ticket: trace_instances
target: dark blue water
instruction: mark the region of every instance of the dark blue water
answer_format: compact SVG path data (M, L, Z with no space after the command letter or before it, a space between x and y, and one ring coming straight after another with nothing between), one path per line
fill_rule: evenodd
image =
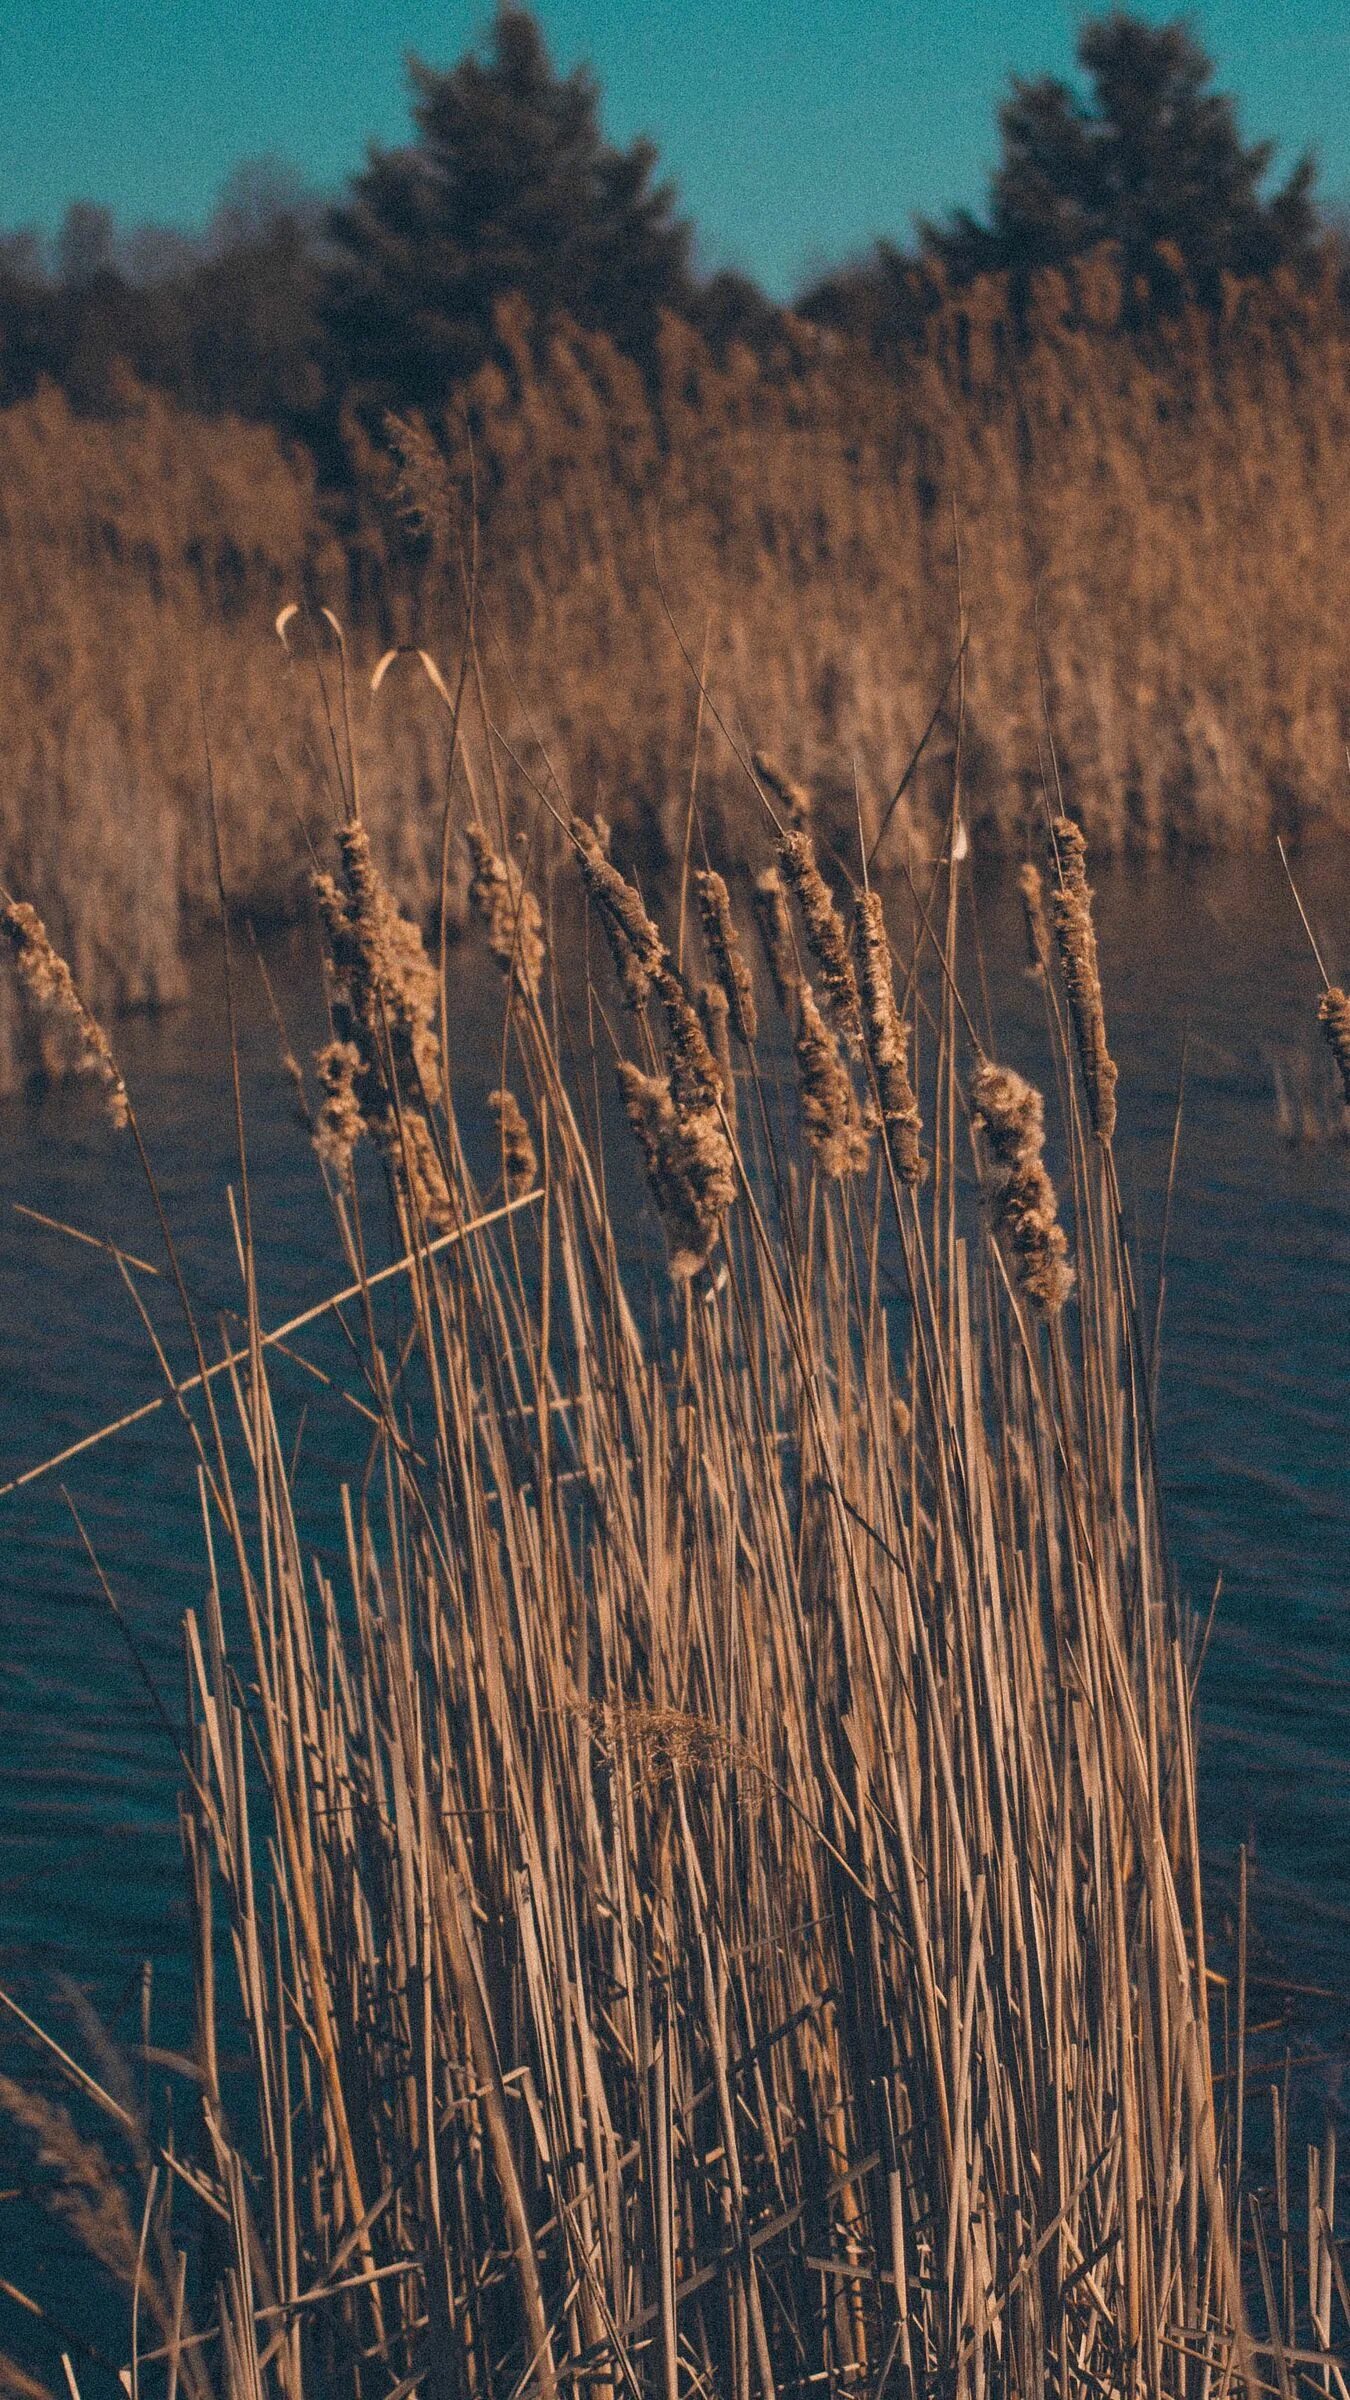
M1113 1042L1122 1067L1119 1156L1150 1309L1183 1046L1188 1046L1183 1137L1167 1264L1162 1448L1175 1546L1190 1593L1202 1610L1223 1578L1202 1690L1205 1827L1220 1914L1237 1844L1253 1846L1257 1919L1282 1979L1337 1993L1350 1987L1350 1461L1345 1418L1350 1345L1350 1146L1287 1147L1275 1123L1272 1058L1328 1105L1334 1086L1314 1028L1317 976L1277 862L1246 860L1099 877L1099 913ZM179 1996L176 1761L105 1605L56 1477L0 1501L0 1982L46 2005L60 1976L79 1978L126 2031L142 1960L153 1959L165 2009ZM109 1134L89 1093L72 1091L0 1106L0 1482L157 1391L158 1373L136 1310L110 1261L13 1214L19 1200L161 1260L153 1213L126 1140ZM123 1025L118 1036L195 1298L207 1314L240 1298L225 1187L238 1181L219 967L202 960L191 1007L171 1018ZM170 1713L180 1715L179 1626L204 1585L190 1454L165 1414L70 1462L63 1479ZM276 1323L341 1281L321 1190L277 1063L277 1037L248 958L242 958L242 1063L265 1320ZM978 930L1004 1051L1034 1064L1040 1001L1025 980L1015 893L993 882L978 889ZM463 957L455 1003L464 1090L496 1082L497 985L476 954ZM296 1373L295 1400L308 1399L300 1472L322 1536L336 1461L352 1457L352 1420ZM1350 859L1316 858L1300 870L1332 972L1350 977ZM297 1050L319 1032L314 962L303 942L270 958ZM174 1328L171 1293L138 1279L158 1323Z

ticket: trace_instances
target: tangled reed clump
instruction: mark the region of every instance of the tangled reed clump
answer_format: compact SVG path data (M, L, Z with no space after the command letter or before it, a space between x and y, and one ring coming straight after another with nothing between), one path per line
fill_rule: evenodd
M1350 1107L1350 998L1340 987L1328 986L1319 1004L1318 1016L1325 1038L1341 1074L1347 1108Z
M748 1049L757 1037L758 1021L752 970L744 952L734 920L728 887L722 875L711 868L696 872L695 886L708 958L726 999L737 1035Z
M993 1168L993 1219L1012 1256L1017 1279L1030 1300L1048 1317L1061 1311L1073 1285L1054 1187L1044 1164L1044 1106L1041 1094L1015 1071L983 1058L972 1075L970 1093L973 1112L984 1127Z
M538 903L515 863L506 861L495 851L483 825L475 818L464 829L472 865L468 894L470 904L486 928L489 950L505 975L513 976L522 993L531 1001L538 996L546 955L541 914Z
M819 966L823 990L832 1022L851 1051L858 1055L862 1047L862 1027L857 984L843 920L818 865L813 841L808 831L792 830L779 843L779 859L801 910L808 945Z
M1060 964L1069 1001L1094 1135L1108 1147L1115 1131L1117 1068L1108 1047L1090 887L1086 877L1086 842L1075 822L1061 816L1053 824L1053 851L1058 871L1052 906Z
M354 1151L363 1132L371 1135L413 1223L440 1233L453 1221L448 1184L429 1114L441 1096L441 1048L437 1027L440 987L418 927L400 913L374 863L367 829L356 819L338 834L342 882L321 871L313 886L328 945L334 1039L315 1054L323 1097L314 1138L320 1154L344 1179L350 1176Z
M94 1076L102 1086L107 1113L114 1128L122 1129L129 1122L129 1106L125 1085L103 1028L81 999L68 964L55 948L40 917L30 904L6 898L0 906L0 926L10 942L21 983L39 1019L69 1046L74 1070Z
M895 998L890 948L880 894L868 889L859 898L854 925L854 947L865 1041L875 1080L880 1111L900 1181L912 1188L920 1179L923 1164L920 1150L921 1114L910 1076L908 1029Z

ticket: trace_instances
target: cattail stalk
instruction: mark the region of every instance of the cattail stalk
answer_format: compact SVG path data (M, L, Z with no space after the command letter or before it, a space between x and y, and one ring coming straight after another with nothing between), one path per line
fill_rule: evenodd
M536 897L525 885L519 869L496 853L481 822L471 821L464 831L472 862L468 901L486 928L489 950L505 975L513 974L521 992L530 1000L538 997L546 955L541 915Z
M862 1030L858 989L844 923L817 862L814 844L808 832L790 831L779 844L779 859L801 910L808 946L818 962L826 1004L835 1027L851 1050L861 1052Z
M497 1124L501 1146L504 1188L508 1199L516 1199L534 1188L538 1172L538 1162L528 1124L516 1098L508 1087L490 1092L488 1099L489 1108Z
M975 1116L984 1128L991 1163L994 1222L1010 1253L1018 1282L1031 1302L1047 1317L1059 1312L1070 1294L1072 1277L1055 1191L1044 1163L1044 1105L1040 1092L1013 1070L982 1059L972 1078L970 1097Z
M708 959L729 1005L731 1021L740 1039L748 1049L756 1039L758 1028L753 976L736 928L726 881L716 870L706 869L696 872L695 885Z
M1027 970L1029 975L1044 977L1048 971L1051 954L1051 936L1045 906L1043 878L1037 866L1030 860L1021 867L1018 880L1022 902L1027 953Z
M1060 872L1052 903L1055 933L1087 1095L1093 1132L1104 1147L1110 1144L1115 1129L1118 1070L1108 1048L1095 930L1091 910L1092 892L1086 877L1086 843L1079 827L1063 816L1055 821L1053 831Z
M889 945L880 894L869 890L860 895L854 925L854 947L865 1041L875 1080L881 1115L899 1180L911 1188L919 1183L923 1169L920 1148L921 1114L910 1076L908 1028L896 1002Z
M798 962L786 890L776 869L771 867L760 872L753 887L752 903L764 953L780 1009L790 1024L794 1024L803 980Z

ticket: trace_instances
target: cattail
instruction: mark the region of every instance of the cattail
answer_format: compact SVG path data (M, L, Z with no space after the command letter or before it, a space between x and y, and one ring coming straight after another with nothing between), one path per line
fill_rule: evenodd
M721 1084L723 1105L733 1122L735 1117L735 1083L729 1031L731 1009L726 993L719 983L705 982L699 989L697 1003L701 1024L710 1050L716 1063Z
M695 882L705 943L710 963L729 1004L732 1022L738 1035L748 1049L754 1042L758 1031L753 975L743 950L732 913L728 888L721 874L709 869L697 872Z
M676 1105L670 1077L649 1077L630 1061L619 1061L618 1076L625 1108L640 1148L653 1194L666 1226L671 1253L671 1269L676 1278L687 1279L706 1264L735 1195L734 1162L721 1122L710 1109L683 1116Z
M1111 1143L1116 1121L1115 1089L1119 1074L1108 1047L1095 933L1091 909L1092 893L1086 878L1086 844L1080 829L1069 818L1056 819L1053 830L1060 872L1051 906L1062 974L1070 1005L1094 1134L1103 1145Z
M1014 1071L982 1059L971 1080L971 1101L976 1117L984 1126L992 1167L994 1221L1012 1256L1017 1278L1029 1298L1047 1317L1061 1310L1073 1283L1054 1188L1043 1162L1044 1110L1041 1093Z
M35 1008L73 1037L75 1069L93 1075L102 1086L109 1120L118 1130L128 1125L130 1113L128 1094L105 1031L81 999L68 964L56 950L39 915L28 903L5 899L0 906L0 924L11 943L20 980Z
M1341 1073L1347 1107L1350 1107L1350 1000L1341 988L1330 986L1325 992L1319 1005L1318 1016L1325 1037Z
M798 1001L803 981L798 962L786 892L777 870L771 867L760 872L753 889L752 902L764 952L780 1008L790 1024L795 1023Z
M640 1010L650 997L652 986L666 964L666 945L636 891L610 863L593 827L575 815L570 826L578 851L581 874L609 943L624 998L631 1010Z
M811 795L804 787L793 781L760 749L753 752L752 762L757 775L778 802L789 827L800 828L809 825L812 812Z
M869 890L860 895L854 925L854 945L864 1033L876 1083L882 1121L886 1129L899 1181L912 1187L919 1182L923 1168L920 1150L921 1115L910 1077L908 1028L896 1003L889 946L880 895Z
M1051 952L1049 926L1045 911L1043 878L1034 862L1026 861L1019 872L1019 887L1022 900L1027 953L1027 972L1033 976L1044 977L1048 969Z
M513 1093L505 1088L489 1093L488 1104L498 1126L502 1152L504 1189L508 1198L516 1199L533 1189L538 1173L537 1157L527 1122Z
M315 1052L315 1065L322 1095L312 1139L319 1156L344 1184L350 1180L354 1150L366 1127L356 1088L362 1071L361 1053L353 1042L334 1039Z
M862 1032L858 990L844 923L817 863L814 845L808 832L790 830L779 844L779 857L801 910L808 945L819 965L823 989L832 1022L850 1049L861 1052Z
M425 1116L414 1107L405 1107L389 1133L389 1141L414 1222L433 1235L450 1231L455 1222L455 1211L433 1133Z
M367 1131L375 1140L399 1194L417 1221L435 1233L450 1229L456 1215L426 1107L440 1087L439 984L417 926L401 914L375 866L365 828L359 822L344 828L339 838L343 872L341 885L327 874L315 877L314 889L329 943L334 983L331 1006L335 1039L315 1055L324 1096L315 1137L320 1153L342 1178L349 1175L356 1141Z
M518 867L503 860L493 849L484 827L475 820L466 825L465 834L472 861L468 900L486 928L489 950L505 974L514 974L519 989L530 1000L538 997L546 956L541 913L535 896L524 884Z
M821 1173L835 1180L866 1169L870 1146L867 1129L859 1110L853 1085L834 1033L823 1018L810 985L803 982L799 992L795 1045L799 1072L803 1130Z
M722 1076L698 1013L667 957L662 963L655 982L668 1033L672 1088L677 1109L683 1117L715 1109L722 1092Z

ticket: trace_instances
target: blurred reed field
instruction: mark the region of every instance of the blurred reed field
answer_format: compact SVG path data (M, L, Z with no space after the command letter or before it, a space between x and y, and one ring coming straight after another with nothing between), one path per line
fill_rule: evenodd
M71 2090L0 2084L24 2178L86 2261L8 2387L257 2400L406 2395L923 2395L1342 2395L1350 2298L1336 2232L1336 2141L1293 2163L1277 2091L1274 2189L1252 2188L1244 1907L1233 1961L1211 1956L1197 1816L1193 1705L1204 1635L1174 1577L1158 1500L1153 1346L1116 1180L1117 1082L1080 827L1047 821L1025 878L1029 965L1044 999L1045 1093L967 994L953 843L890 899L847 873L840 905L809 820L744 768L752 908L716 870L689 800L691 881L656 918L609 854L608 828L551 793L509 797L510 751L489 735L484 815L468 820L472 969L500 977L500 1083L485 1104L459 1067L452 969L390 895L340 742L337 821L315 880L331 1025L298 1086L347 1263L344 1364L310 1403L355 1425L364 1458L342 1496L346 1555L321 1568L295 1475L297 1424L269 1369L326 1310L271 1329L239 1118L239 1316L216 1337L194 1309L166 1218L162 1261L196 1354L161 1419L196 1460L203 1578L185 1613L182 1832L194 2017L121 2061L85 2013L78 2061L26 2023L35 2058ZM21 906L6 918L25 975L55 993L135 1161L155 1180L115 1058ZM122 2294L115 2351L70 2343L96 2275ZM558 849L552 907L516 837L543 808ZM1322 1031L1350 1085L1350 1003L1328 990Z
M762 356L732 345L723 355L670 316L647 375L601 337L503 305L496 348L445 422L393 421L381 446L349 422L342 489L317 487L311 462L261 427L199 419L130 385L112 418L80 418L50 386L0 416L4 640L0 873L47 916L99 1007L163 1001L181 989L194 928L212 881L205 795L209 739L231 901L257 915L293 912L333 771L333 724L272 639L273 616L291 598L333 607L347 629L353 696L391 641L455 656L476 525L479 658L463 729L466 771L484 773L489 716L527 774L555 749L649 876L678 857L697 706L689 652L735 736L811 786L825 822L874 829L936 705L940 720L895 818L887 858L929 850L949 779L963 608L966 816L979 849L1021 850L1057 746L1067 795L1102 850L1263 842L1344 825L1350 341L1337 293L1275 277L1231 289L1221 314L1182 309L1139 330L1109 259L1092 257L1068 274L1042 274L1015 316L996 277L947 294L934 268L929 309L904 365L892 368L794 319ZM383 869L424 921L437 903L446 724L422 677L399 674L357 711L365 812ZM743 859L754 830L728 744L709 715L700 748L700 791L725 858ZM0 1068L8 1083L60 1049L49 1029L22 1023L7 991ZM460 907L468 863L457 846L450 880Z

